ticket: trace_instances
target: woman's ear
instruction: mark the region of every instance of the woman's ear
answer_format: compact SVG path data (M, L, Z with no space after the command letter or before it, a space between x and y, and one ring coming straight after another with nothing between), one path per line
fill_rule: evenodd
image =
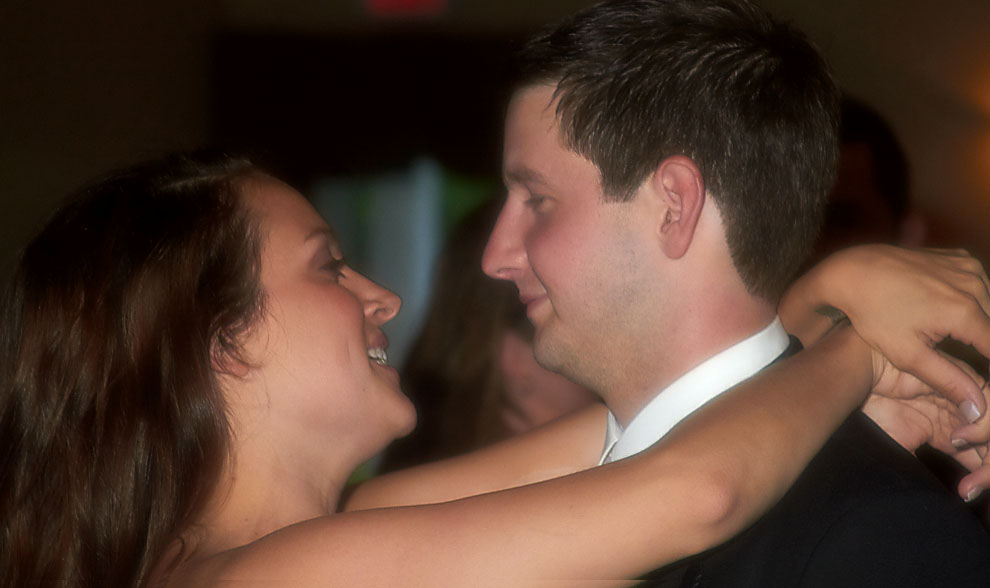
M677 155L664 159L658 166L653 176L654 190L661 201L661 215L657 229L663 251L670 259L678 259L686 253L693 239L705 200L705 187L702 175L696 164L688 157Z
M214 340L211 346L210 354L212 370L219 376L230 376L238 379L247 377L250 372L252 366L244 359L240 357L238 353L233 350L227 349L218 341ZM239 353L245 353L242 349Z

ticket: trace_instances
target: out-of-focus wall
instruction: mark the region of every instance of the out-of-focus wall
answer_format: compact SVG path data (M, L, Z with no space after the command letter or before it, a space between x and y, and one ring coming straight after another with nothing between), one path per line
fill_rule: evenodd
M990 218L990 2L983 0L944 0L935 4L924 0L832 0L825 2L806 0L763 0L763 5L783 18L789 18L813 37L827 55L841 84L851 93L873 105L889 121L905 147L912 171L912 192L919 207L934 222L932 237L938 242L968 246L986 262L990 261L990 234L985 227Z
M372 20L359 0L184 0L127 2L51 0L6 0L0 4L0 278L5 276L14 252L64 193L85 179L111 167L165 151L199 145L211 138L210 43L214 32L226 28L333 34L391 27L424 27L441 32L496 34L527 30L589 3L584 0L447 0L446 15L409 22ZM914 192L922 207L939 218L945 234L990 259L990 240L982 226L990 211L990 3L985 0L943 0L936 4L921 0L763 0L768 9L793 20L815 38L829 56L843 85L875 106L888 117L904 143L912 163Z
M948 244L963 244L990 261L990 234L982 227L990 217L990 3L986 0L944 0L936 4L923 0L758 0L764 7L809 33L827 55L843 88L876 107L889 120L905 147L912 166L912 193L918 205L932 222L932 237ZM286 30L323 30L354 31L382 25L368 20L358 1L328 3L317 0L284 0L277 11L269 0L220 0L227 21L245 29L273 26ZM421 19L431 26L458 31L527 30L593 2L586 0L447 0L447 13L437 20Z
M168 151L203 144L208 134L208 72L209 32L215 13L210 0L171 0L167 2L128 2L56 0L4 0L0 5L0 278L6 276L16 252L68 190L113 167Z
M472 31L483 33L529 30L586 6L593 4L593 0L445 0L442 14L438 15L430 11L419 15L403 16L399 10L393 18L370 18L366 7L374 2L361 0L218 0L226 22L240 28L295 31L342 31L351 32L393 26L424 25L447 31ZM404 2L409 6L416 3Z

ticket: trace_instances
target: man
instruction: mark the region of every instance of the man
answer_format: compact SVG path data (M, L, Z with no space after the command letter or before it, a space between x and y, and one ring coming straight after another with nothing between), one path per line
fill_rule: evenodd
M627 0L591 7L532 40L522 54L522 81L511 100L506 119L503 171L508 194L483 259L486 274L515 282L535 330L535 354L540 363L599 393L611 410L602 462L624 459L651 445L696 408L788 352L789 340L776 313L778 300L813 244L836 165L837 92L822 58L797 31L776 23L754 6L741 1ZM985 585L990 575L990 539L965 511L923 474L912 458L861 415L854 415L826 446L783 501L747 532L720 548L650 575L651 584L666 586L870 586Z

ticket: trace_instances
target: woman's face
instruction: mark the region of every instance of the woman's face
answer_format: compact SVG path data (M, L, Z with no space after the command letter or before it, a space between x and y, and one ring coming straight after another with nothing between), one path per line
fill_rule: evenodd
M249 338L245 351L253 365L247 378L254 392L249 400L285 435L329 432L335 448L372 455L397 436L409 432L415 423L415 412L409 400L400 392L398 375L385 358L386 339L381 327L399 311L400 301L396 295L374 283L344 264L340 248L329 226L298 192L271 177L257 176L245 182L241 192L249 210L256 216L262 239L261 279L266 305L265 317Z

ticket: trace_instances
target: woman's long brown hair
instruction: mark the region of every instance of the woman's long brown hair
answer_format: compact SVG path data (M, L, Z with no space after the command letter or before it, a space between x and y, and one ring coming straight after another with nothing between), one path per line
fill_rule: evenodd
M0 345L0 584L7 586L140 586L166 547L202 509L228 456L229 429L215 371L240 359L238 340L262 313L262 291L258 280L259 238L237 194L236 181L254 172L246 160L187 154L123 171L77 193L51 220L26 249L3 301Z

